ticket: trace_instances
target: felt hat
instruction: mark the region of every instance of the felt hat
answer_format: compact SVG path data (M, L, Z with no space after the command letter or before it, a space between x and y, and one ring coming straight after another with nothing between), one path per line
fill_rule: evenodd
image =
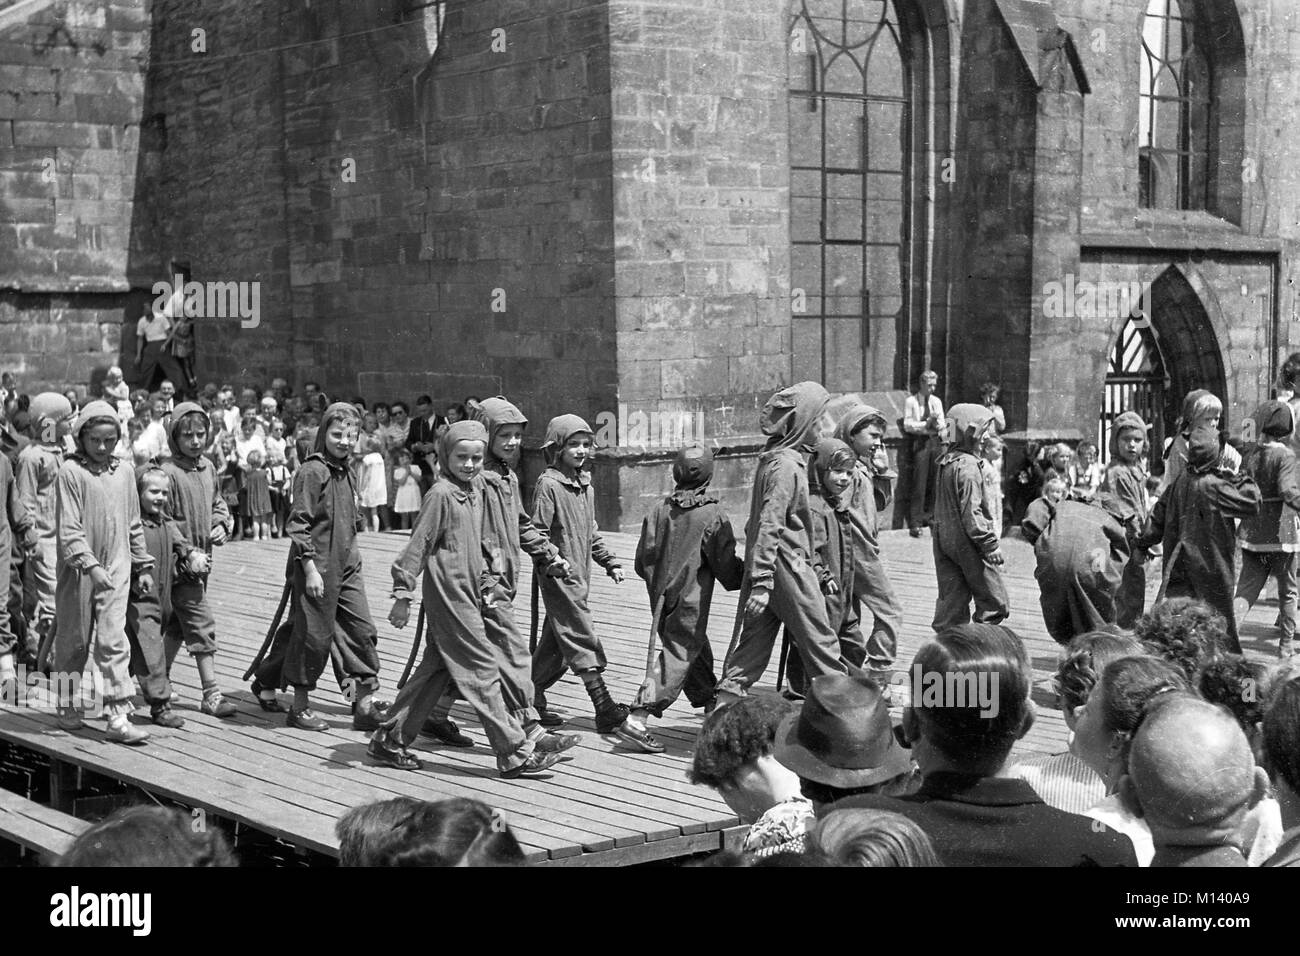
M801 708L783 719L775 734L774 757L783 765L803 778L840 789L860 788L889 780L910 770L910 758L899 746L895 738L887 705L878 686L868 678L845 675L825 675L813 679Z

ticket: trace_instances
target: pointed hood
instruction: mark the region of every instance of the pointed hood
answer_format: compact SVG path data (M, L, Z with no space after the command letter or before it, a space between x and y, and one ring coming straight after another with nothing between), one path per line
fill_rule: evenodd
M1287 437L1294 431L1294 416L1289 405L1279 400L1269 400L1260 405L1253 415L1256 428L1257 440L1262 440L1266 435L1275 439Z
M42 392L31 399L28 410L34 427L33 434L37 441L41 441L46 433L45 423L57 424L69 418L74 413L71 404L65 396L52 392Z
M488 432L482 423L467 419L451 424L440 438L438 444L438 457L442 475L460 483L452 474L449 468L450 452L459 441L481 441L486 445L489 441Z
M1115 418L1112 424L1109 442L1109 449L1111 460L1119 460L1119 443L1121 431L1128 429L1139 429L1149 441L1150 426L1134 411L1125 411Z
M315 437L313 457L319 456L328 463L336 463L326 450L325 443L326 436L334 421L343 420L356 424L359 430L361 423L361 416L355 406L347 403L339 402L328 405L323 414Z
M178 438L180 422L186 415L197 414L201 417L211 439L212 428L209 414L197 403L186 401L176 405L172 413L172 417L168 430L168 442L173 458L185 461L189 460L180 447ZM205 461L201 452L195 461Z
M821 437L822 417L829 400L829 394L823 386L816 382L804 381L778 391L769 399L765 407L785 411L768 434L764 455L788 448L796 449L807 455L811 454Z
M879 409L860 402L856 402L848 407L841 416L835 431L834 437L853 448L852 435L863 427L872 419L878 419L883 427L887 429L887 420Z
M468 404L470 419L483 425L487 431L488 436L484 462L489 465L503 465L508 468L515 468L515 462L505 462L496 458L491 449L500 428L510 424L517 424L527 428L528 420L516 406L501 396L497 396Z
M548 462L552 465L557 465L560 451L572 436L579 433L585 433L592 436L594 449L594 432L585 420L576 415L567 414L553 418L548 424L543 448Z
M976 453L980 439L984 436L993 420L992 411L985 406L968 403L960 403L949 409L947 417L949 428L948 434L954 450Z

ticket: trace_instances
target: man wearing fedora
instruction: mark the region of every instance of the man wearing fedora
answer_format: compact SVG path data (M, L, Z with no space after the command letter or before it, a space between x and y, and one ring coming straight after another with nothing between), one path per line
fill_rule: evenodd
M1008 776L1012 746L1031 729L1034 717L1030 695L1032 671L1021 639L1008 628L993 624L969 623L943 630L917 652L911 667L912 701L903 711L902 732L923 777L919 791L902 797L873 794L857 795L819 809L819 815L848 806L893 811L911 819L926 832L946 866L1137 866L1129 839L1115 831L1094 832L1092 820L1048 806L1025 781ZM974 684L984 689L978 696L969 689Z
M801 793L819 807L860 793L905 793L912 770L910 755L898 744L882 689L864 676L826 675L813 679L801 707L784 718L776 732L774 752L777 761L799 776Z

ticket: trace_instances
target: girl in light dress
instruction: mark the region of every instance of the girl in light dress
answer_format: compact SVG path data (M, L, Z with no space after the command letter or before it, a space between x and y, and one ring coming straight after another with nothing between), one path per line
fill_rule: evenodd
M380 531L379 509L388 504L388 494L384 440L379 430L376 416L372 413L366 413L363 418L363 427L357 443L357 453L361 456L358 477L359 503L366 529Z
M396 525L399 529L411 529L413 521L413 516L419 513L422 499L419 482L421 471L418 465L414 464L409 450L400 447L396 454L396 463L393 474L396 491L393 508Z

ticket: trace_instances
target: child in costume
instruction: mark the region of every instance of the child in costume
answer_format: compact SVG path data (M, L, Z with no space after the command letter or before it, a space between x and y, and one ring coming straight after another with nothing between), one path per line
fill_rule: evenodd
M485 483L480 473L488 438L487 430L478 422L463 421L452 424L439 439L441 475L425 497L411 540L393 565L394 603L389 622L400 629L408 623L411 595L419 583L428 620L428 647L420 664L395 699L381 727L372 737L367 753L378 762L403 769L419 770L423 764L407 750L453 681L484 724L502 776L512 778L544 774L561 758L558 751L542 752L509 709L504 696L499 649L489 641L484 625L485 543L483 537Z
M593 558L617 584L625 578L619 562L605 545L596 528L594 491L586 465L593 450L594 434L590 426L576 415L561 415L548 424L545 445L550 463L537 482L531 520L538 533L555 548L571 569L568 578L540 577L538 586L546 607L546 619L531 661L538 713L544 725L556 726L558 717L547 710L545 693L562 675L566 666L579 676L595 708L596 730L646 752L659 753L663 748L630 716L628 706L615 703L602 679L607 656L594 628L588 604L590 566Z
M36 535L36 547L24 563L24 612L33 625L44 656L52 639L55 610L57 547L56 514L56 481L64 462L63 441L70 431L73 409L67 398L57 393L45 392L33 397L29 407L33 430L32 441L20 451L15 472L15 482L22 508L32 519Z
M1165 597L1192 597L1205 602L1224 616L1227 626L1227 646L1218 650L1240 653L1233 599L1236 578L1236 531L1234 519L1255 517L1260 511L1260 489L1252 477L1234 472L1224 465L1217 423L1195 427L1188 435L1186 465L1157 502L1137 544L1144 549L1162 541L1164 557L1164 586L1161 591Z
M646 583L653 615L658 608L657 653L633 704L632 717L644 724L651 715L659 719L684 690L693 707L705 707L711 702L716 684L708 627L714 583L719 581L726 590L738 590L743 578L743 563L736 553L734 532L717 493L708 489L713 472L713 455L705 445L693 444L680 449L673 465L674 491L652 509L643 521L633 568Z
M976 454L993 420L988 408L968 403L955 405L949 412L952 443L947 453L940 459L936 493L933 547L938 589L933 627L937 633L972 620L970 606L973 598L975 609L973 617L976 623L998 624L1009 615L1008 597L999 567L1005 562L984 488L983 463Z
M228 539L234 523L219 487L217 472L204 453L209 444L210 419L198 404L183 401L174 408L168 434L170 455L161 466L169 481L166 511L185 540L204 558L187 561L174 575L169 597L172 612L162 632L168 647L169 666L182 642L194 658L202 690L201 712L224 719L234 716L238 710L220 691L216 677L215 658L217 651L216 624L207 600L207 585L213 547L223 545Z
M1149 479L1143 461L1146 451L1149 426L1136 412L1126 411L1117 416L1112 424L1111 439L1111 459L1107 466L1101 490L1121 501L1133 511L1138 526L1144 528L1150 513ZM1135 551L1125 565L1119 590L1116 597L1117 607L1116 625L1129 630L1143 613L1146 587L1145 552Z
M1246 448L1242 458L1242 471L1257 482L1262 497L1259 515L1243 520L1239 526L1242 560L1234 603L1237 619L1242 620L1255 601L1269 576L1273 576L1277 583L1279 606L1279 657L1286 659L1293 654L1296 610L1296 553L1300 548L1300 482L1294 453L1287 443L1294 430L1293 412L1287 403L1274 400L1262 404L1254 416L1257 441Z
M749 687L758 680L768 665L778 629L784 624L794 647L798 647L808 679L848 670L840 657L839 641L827 617L825 603L815 571L807 461L818 442L829 397L824 387L814 382L802 382L773 394L763 408L760 427L768 439L753 482L750 513L746 528L745 572L739 597L737 631L724 663L717 691L718 707L745 696Z
M347 463L359 431L360 415L352 405L336 402L326 408L316 439L314 452L295 473L292 508L286 531L291 543L287 573L292 586L293 625L280 657L274 649L258 670L253 689L265 710L279 710L273 690L294 686L294 701L287 714L287 727L322 732L330 725L311 711L310 695L331 655L331 647L339 633L352 682L354 729L376 729L379 715L373 699L379 663L375 630L365 593L357 534L360 529L355 489Z
M109 741L138 745L148 740L148 731L129 723L134 690L130 670L130 648L124 627L134 571L137 589L150 591L153 560L145 548L133 470L113 455L121 431L115 408L99 400L88 403L81 411L72 429L77 451L64 463L56 481L57 547L56 625L53 644L53 670L59 677L58 724L68 732L81 728L85 694L74 700L75 685L90 658L94 662L98 694L102 695Z

